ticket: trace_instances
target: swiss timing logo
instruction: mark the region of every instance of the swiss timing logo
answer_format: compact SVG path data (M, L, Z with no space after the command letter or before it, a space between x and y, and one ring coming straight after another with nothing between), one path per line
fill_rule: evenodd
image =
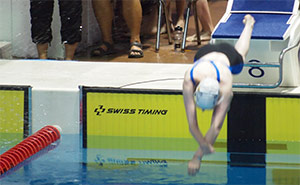
M119 108L113 107L105 108L104 105L99 105L94 109L94 113L98 116L100 116L104 114L111 114L134 115L134 114L141 115L163 115L163 116L167 114L168 112L168 110L164 109L155 109L137 108L139 109L133 108Z
M105 112L106 109L105 109L103 105L99 105L96 109L95 107L94 113L95 111L96 115L100 116L101 114Z

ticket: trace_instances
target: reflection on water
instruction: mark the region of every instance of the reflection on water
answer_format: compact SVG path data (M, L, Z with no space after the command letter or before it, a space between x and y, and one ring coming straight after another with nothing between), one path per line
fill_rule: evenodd
M207 162L203 163L200 171L197 175L192 177L187 174L187 161L177 162L171 162L160 160L136 161L131 163L112 157L109 164L108 159L98 155L91 159L86 156L88 152L80 147L80 139L79 135L63 135L59 145L53 146L52 150L42 151L25 162L4 174L0 180L1 184L28 184L32 185L67 184L161 184L299 184L299 177L300 171L298 166L275 165L263 167L239 167L230 166L225 163L216 164ZM4 153L3 149L0 153ZM283 155L281 157L289 157Z

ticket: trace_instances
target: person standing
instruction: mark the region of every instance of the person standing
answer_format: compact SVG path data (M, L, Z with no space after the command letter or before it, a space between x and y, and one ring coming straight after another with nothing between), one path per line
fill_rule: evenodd
M114 46L112 35L112 23L114 15L113 4L112 0L92 0L93 7L96 18L101 30L102 44L91 52L91 55L100 57L114 53L114 49L113 44ZM142 44L140 39L140 35L142 20L142 9L140 0L122 0L122 12L126 23L130 31L130 47L128 55L128 58L142 58L144 55L142 48Z
M75 52L79 42L81 41L82 25L82 4L81 0L59 0L59 9L61 21L61 31L60 29L61 36L61 40L65 47L65 60L73 60ZM52 31L51 29L52 17L54 9L54 0L30 0L31 29L32 42L36 44L39 58L42 59L47 59L47 54L48 48L52 40Z

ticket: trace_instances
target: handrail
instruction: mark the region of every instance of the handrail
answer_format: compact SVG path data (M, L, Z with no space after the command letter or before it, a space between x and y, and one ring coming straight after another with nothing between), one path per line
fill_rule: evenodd
M265 63L265 64L258 63L254 64L245 64L246 67L278 67L279 69L279 78L277 82L273 84L262 84L256 83L258 84L250 83L233 83L233 87L236 88L274 88L278 87L282 83L283 77L283 71L282 67L284 56L287 52L296 47L300 44L300 39L297 40L299 41L295 44L282 50L279 56L279 65Z

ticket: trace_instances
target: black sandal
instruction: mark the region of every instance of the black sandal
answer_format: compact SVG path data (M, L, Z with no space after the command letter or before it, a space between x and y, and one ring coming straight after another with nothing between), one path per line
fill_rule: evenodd
M128 58L140 58L144 57L144 54L142 48L142 44L138 42L134 41L136 42L131 43L130 50L129 51ZM141 49L131 49L134 45L135 46L139 48ZM133 54L136 53L138 54Z
M112 54L114 53L114 48L113 44L111 44L107 42L103 42L103 45L105 45L107 49L106 50L100 47L97 48L92 50L91 52L91 56L95 56L99 57Z

